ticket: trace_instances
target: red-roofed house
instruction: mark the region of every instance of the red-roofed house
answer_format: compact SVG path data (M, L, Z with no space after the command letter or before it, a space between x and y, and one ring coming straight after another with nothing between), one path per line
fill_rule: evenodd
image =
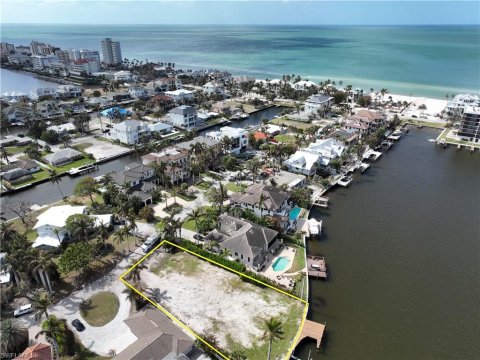
M268 138L267 134L263 133L265 132L256 131L254 134L255 141L256 140L267 140Z
M36 344L27 348L26 348L21 355L17 357L14 359L29 360L53 360L51 346L47 344Z

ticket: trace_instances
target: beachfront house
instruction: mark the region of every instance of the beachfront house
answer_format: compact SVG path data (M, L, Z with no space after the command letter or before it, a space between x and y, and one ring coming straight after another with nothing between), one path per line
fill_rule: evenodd
M457 94L452 100L448 102L445 109L448 114L455 115L461 115L467 107L480 107L480 98L478 95L466 94Z
M317 87L317 84L309 80L301 80L292 84L293 88L298 91L305 91L309 89L309 88L313 88Z
M225 214L221 214L218 219L218 227L209 233L206 237L207 240L211 240L217 243L220 250L228 250L231 257L239 261L248 267L258 270L267 262L269 253L275 253L281 245L281 241L277 239L278 233L277 231L261 226L246 220L236 218Z
M156 94L160 94L169 91L174 91L180 89L182 89L183 86L181 80L174 77L162 77L147 84L147 88L153 90Z
M37 231L38 235L32 246L39 249L46 250L59 247L64 240L70 236L64 227L69 216L77 214L85 214L87 207L85 206L79 206L64 205L60 206L55 206L48 209L37 217L37 222L33 228L33 229Z
M329 96L316 94L318 95L312 95L306 100L304 108L305 108L305 112L312 114L316 114L320 113L324 114L329 111L331 107L334 103L334 98Z
M168 116L170 123L176 126L180 127L184 129L189 130L196 128L197 124L197 111L194 107L183 105L170 110Z
M83 158L85 156L80 152L71 148L63 148L65 149L60 149L51 154L46 155L44 158L45 161L54 166L59 166L67 164Z
M219 141L222 141L225 137L230 138L231 143L225 151L226 152L232 154L239 154L247 148L248 144L248 131L244 129L240 128L235 128L227 126L221 128L217 131L212 131L207 133L205 136Z
M362 135L368 135L374 132L378 129L385 124L386 118L384 115L378 112L364 109L356 111L354 115L346 118L345 130L352 132L359 133Z
M462 140L469 141L477 143L480 142L480 107L467 106L463 112L462 119L458 131L458 135Z

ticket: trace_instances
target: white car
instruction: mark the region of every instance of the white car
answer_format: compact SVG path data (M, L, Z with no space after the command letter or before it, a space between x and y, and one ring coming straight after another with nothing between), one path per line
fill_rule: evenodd
M147 240L142 244L141 248L144 253L147 253L153 249L157 244L159 240L159 236L158 234L154 234L147 238Z
M14 317L18 317L23 315L28 314L33 312L33 309L31 304L26 304L14 310Z

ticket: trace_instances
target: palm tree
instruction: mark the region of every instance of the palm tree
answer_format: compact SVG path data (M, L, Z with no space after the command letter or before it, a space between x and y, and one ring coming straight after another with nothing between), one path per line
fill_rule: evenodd
M4 221L3 220L0 224L0 239L1 243L6 244L4 243L8 242L13 239L13 238L17 233L12 227L13 223L8 223Z
M254 159L249 160L246 165L247 165L247 169L252 173L252 184L254 184L257 176L258 171L260 167L260 163L258 159L256 158L252 158Z
M204 215L202 208L195 208L188 214L189 218L195 222L195 229L198 234L198 222ZM198 244L198 241L197 242Z
M44 335L52 340L54 344L55 349L58 349L57 340L57 334L58 334L64 331L64 326L65 326L62 320L58 320L54 315L52 315L47 318L47 320L43 322L41 331L35 335L35 339L37 339L40 335Z
M228 153L231 148L231 147L233 143L233 139L227 136L226 136L221 139L221 144L224 151L224 153Z
M263 211L265 204L265 202L268 198L269 197L262 192L259 197L259 199L257 203L260 209L260 216L262 219L263 215Z
M50 304L51 306L51 301L49 297L47 296L42 296L38 291L34 296L29 298L33 307L35 311L35 320L38 320L37 321L41 319L44 314L48 320L49 316L47 309Z
M218 195L219 199L219 206L220 214L223 213L223 204L225 200L227 197L227 189L225 188L224 187L221 181L219 183Z
M49 170L50 175L49 178L51 183L57 184L57 186L63 198L65 197L59 185L60 181L61 181L61 177L57 174L56 170Z
M97 227L97 235L98 237L101 241L103 245L104 247L109 236L109 231L107 226L102 221Z
M38 273L41 282L48 293L51 294L53 291L49 275L53 272L56 266L53 260L54 256L53 253L40 250L35 258L30 262L30 266L34 274Z
M236 349L231 353L229 358L232 360L247 360L247 358L244 352L245 351L239 350L241 349Z
M264 321L265 330L263 334L262 339L267 339L269 340L269 344L268 353L267 359L270 360L272 343L273 341L279 339L277 340L283 339L283 336L284 332L282 328L282 322L279 320L273 317L269 319Z
M1 154L4 159L6 160L8 166L9 163L10 165L10 163L7 151L4 146L0 150L1 150Z
M231 255L231 251L229 249L225 248L221 250L220 255L221 257L226 258Z
M128 286L121 292L127 295L127 299L133 304L135 305L135 310L139 310L145 302L145 299L141 296L133 289ZM135 283L135 288L141 288L140 284L138 282L136 285Z
M16 319L4 319L0 324L0 334L1 332L0 344L2 353L21 353L28 345L29 336L27 328L23 327Z
M128 274L128 279L132 280L135 283L139 283L141 279L141 275L140 274L142 269L147 269L147 266L141 263L139 263L139 264L132 268L132 269ZM131 266L132 266L138 261L133 260L132 261Z
M123 244L124 242L128 240L128 232L126 228L124 227L122 227L115 231L114 236L114 241L118 243L119 244ZM130 252L130 244L128 244L128 248Z

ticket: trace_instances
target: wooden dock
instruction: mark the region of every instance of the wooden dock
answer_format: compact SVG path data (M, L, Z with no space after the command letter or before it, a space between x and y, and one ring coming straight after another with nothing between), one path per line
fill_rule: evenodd
M295 345L295 347L305 338L311 338L316 340L317 342L317 350L320 346L325 329L325 326L327 325L318 323L308 320L305 320L301 333Z
M327 277L327 269L326 265L325 258L321 256L307 256L307 265L308 275L313 277L326 279Z

